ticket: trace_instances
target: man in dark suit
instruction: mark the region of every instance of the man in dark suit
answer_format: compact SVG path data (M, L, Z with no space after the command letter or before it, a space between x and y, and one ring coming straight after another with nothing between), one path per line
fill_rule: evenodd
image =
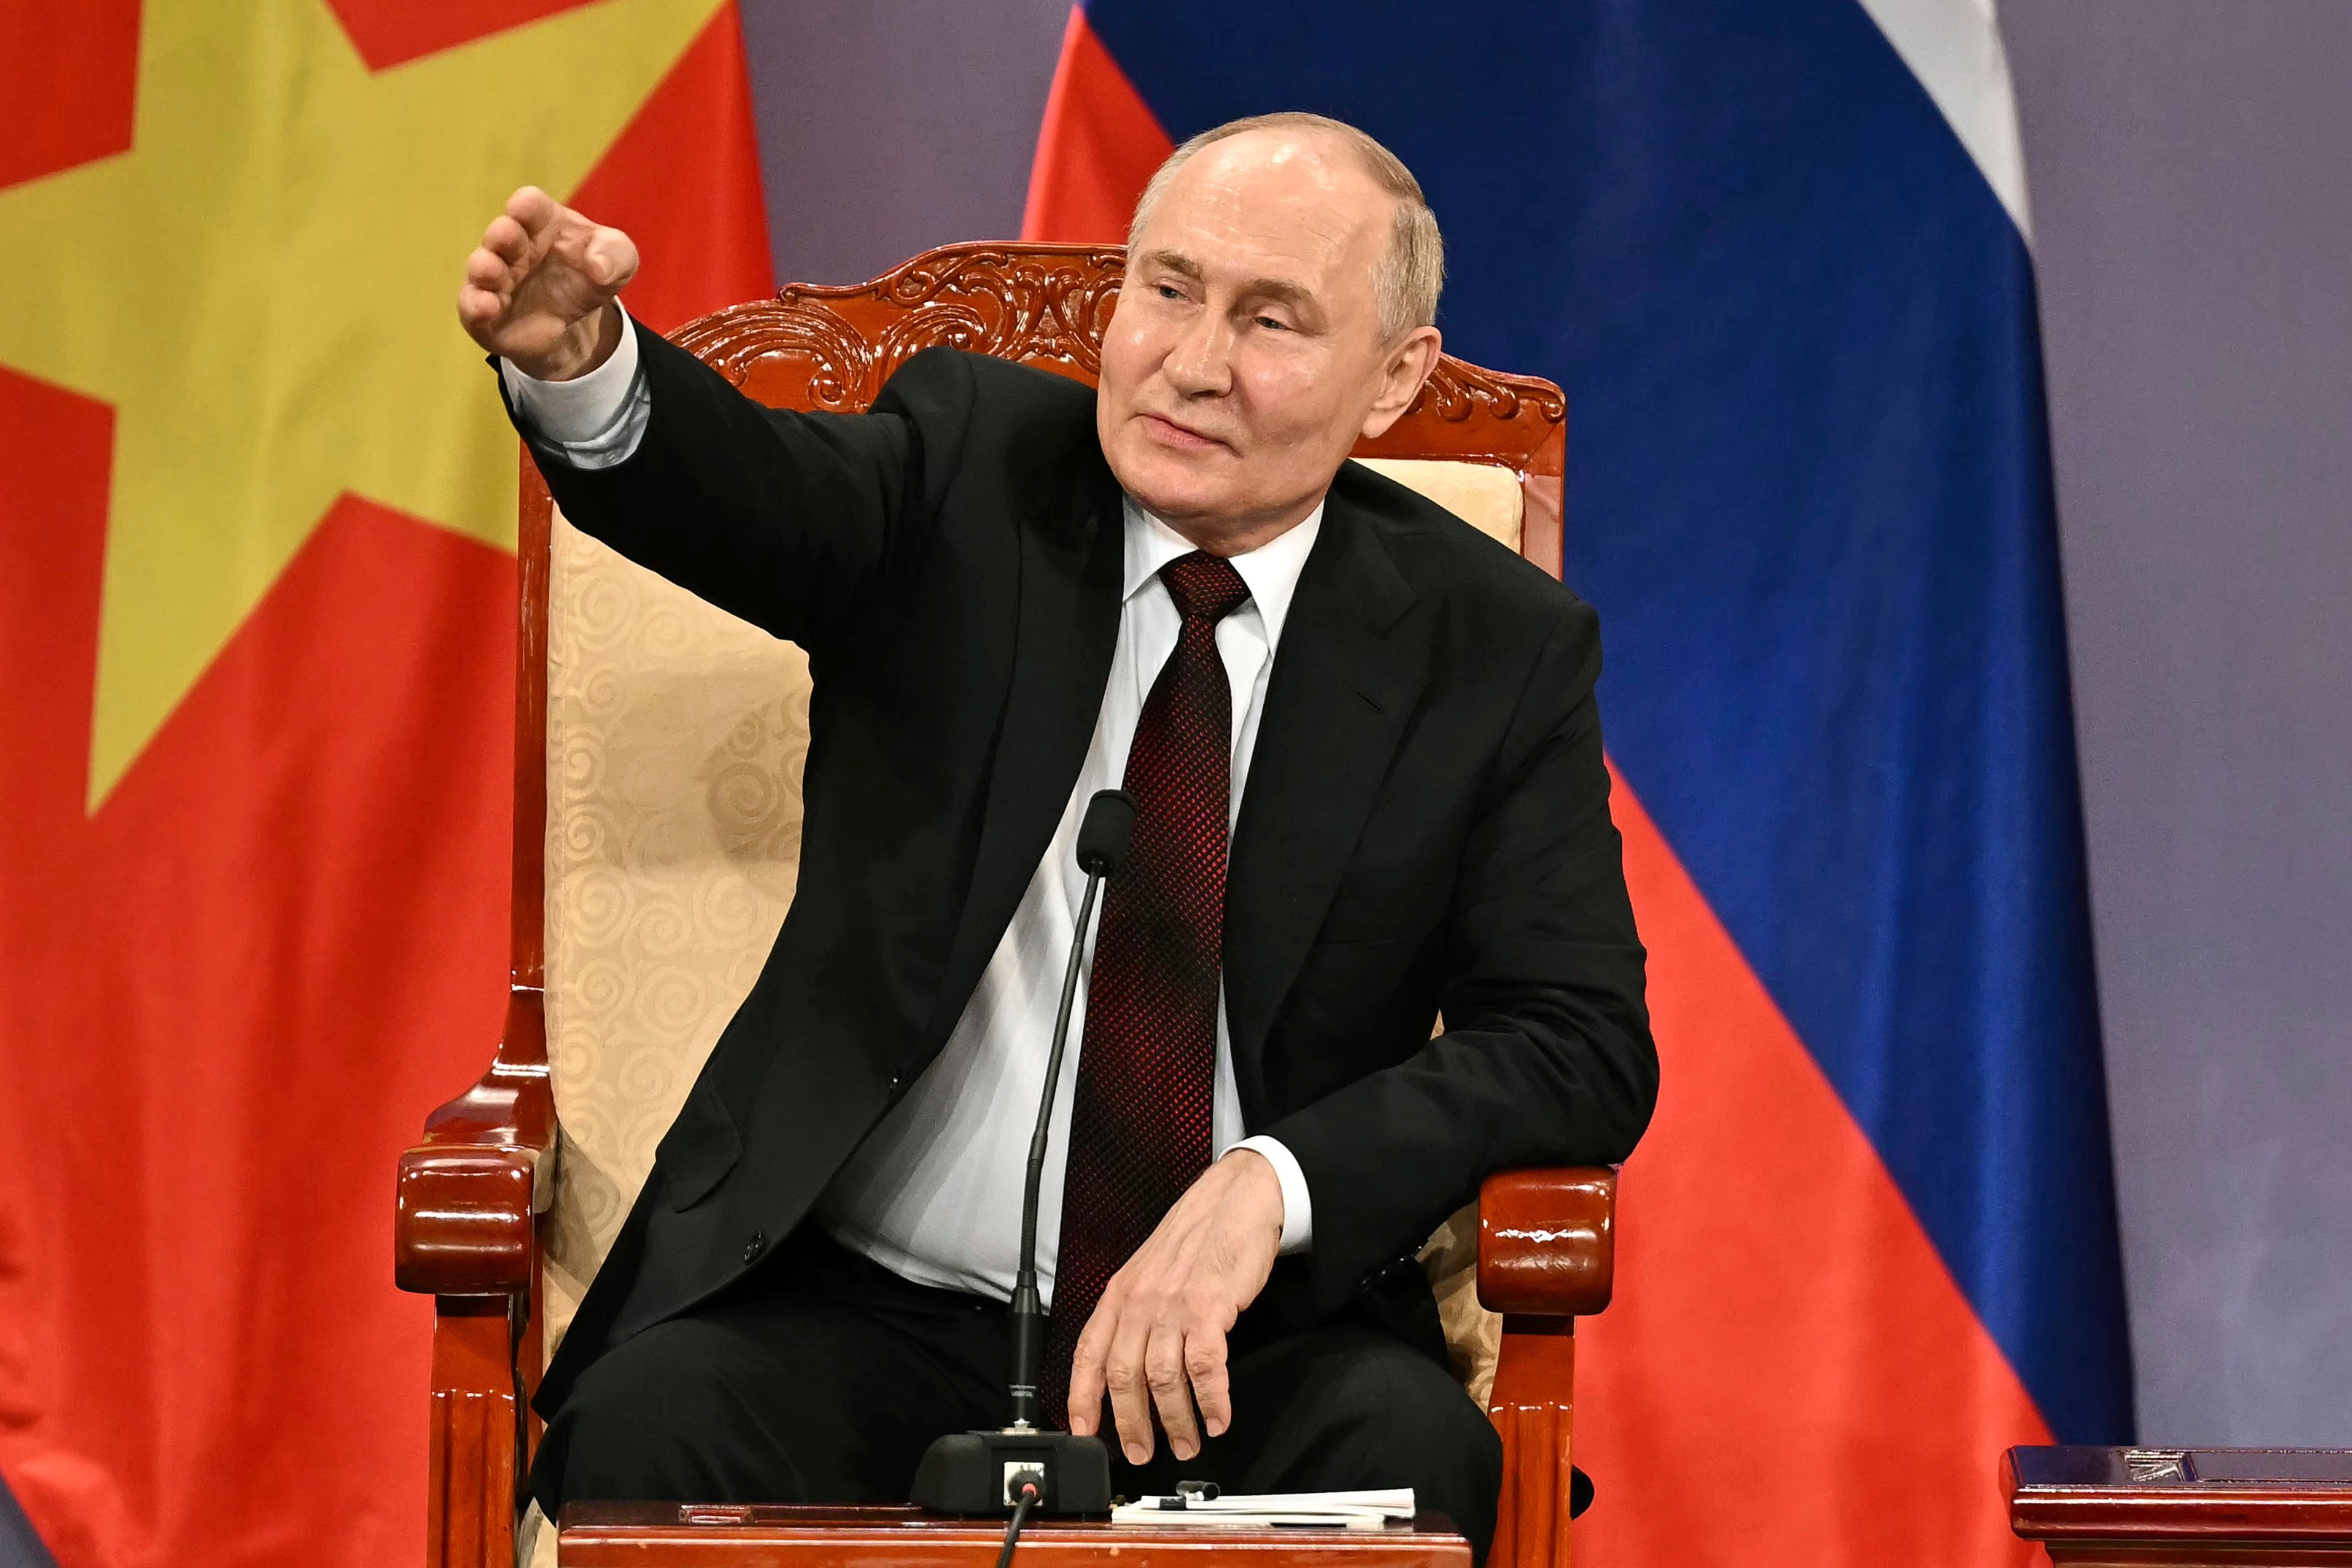
M1594 701L1596 618L1566 589L1434 505L1345 459L1402 415L1437 359L1438 231L1411 174L1361 132L1305 115L1222 127L1178 151L1139 204L1097 394L1050 374L941 350L917 356L861 417L772 413L627 319L615 300L637 264L627 238L526 189L469 259L460 319L499 362L509 406L572 521L702 597L806 648L814 678L799 890L761 978L716 1047L542 1386L538 1499L899 1500L929 1438L1001 1420L1022 1166L1080 882L1070 847L1092 791L1122 783L1141 804L1130 863L1105 894L1072 1072L1059 1087L1041 1228L1050 1291L1045 1409L1077 1432L1116 1428L1121 1492L1165 1489L1179 1471L1249 1491L1412 1484L1486 1550L1500 1478L1496 1435L1451 1376L1415 1247L1496 1168L1623 1158L1648 1120L1656 1076Z

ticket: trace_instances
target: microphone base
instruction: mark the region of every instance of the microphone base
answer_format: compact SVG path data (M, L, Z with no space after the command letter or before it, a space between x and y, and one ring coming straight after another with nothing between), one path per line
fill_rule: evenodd
M918 1468L910 1501L929 1511L961 1516L1009 1516L1016 1506L1011 1491L1016 1480L1029 1472L1042 1472L1041 1497L1031 1515L1064 1517L1108 1514L1111 1505L1108 1450L1101 1439L1057 1431L1017 1428L948 1434L933 1441Z

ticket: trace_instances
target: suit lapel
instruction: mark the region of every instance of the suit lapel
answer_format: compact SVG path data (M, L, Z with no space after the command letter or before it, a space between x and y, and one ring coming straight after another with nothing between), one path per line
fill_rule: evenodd
M1097 455L1075 480L1053 517L1019 529L1021 556L1013 672L980 818L980 835L968 896L949 950L926 1048L934 1051L953 1027L1048 846L1085 759L1102 704L1116 642L1123 568L1123 502L1118 485Z
M1266 1031L1318 930L1426 678L1427 617L1406 617L1415 596L1363 514L1335 493L1328 500L1323 530L1302 574L1275 659L1228 868L1223 939L1225 1000L1237 1084L1253 1124L1264 1102L1261 1053Z

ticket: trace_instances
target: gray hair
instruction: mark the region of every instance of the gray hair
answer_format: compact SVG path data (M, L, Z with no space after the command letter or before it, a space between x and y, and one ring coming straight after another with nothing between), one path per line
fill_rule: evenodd
M1355 153L1364 170L1395 202L1390 241L1374 279L1383 337L1391 340L1416 327L1433 325L1444 279L1444 246L1438 225L1416 178L1401 160L1370 134L1348 123L1318 114L1293 110L1233 120L1195 135L1175 149L1151 177L1135 207L1129 236L1130 247L1184 163L1202 147L1260 129L1293 128L1322 132L1337 137Z

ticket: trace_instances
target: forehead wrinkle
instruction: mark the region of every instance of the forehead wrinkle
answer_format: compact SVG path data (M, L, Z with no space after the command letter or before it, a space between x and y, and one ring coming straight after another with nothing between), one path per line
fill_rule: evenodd
M1354 195L1370 195L1378 205L1381 191L1363 180L1364 191L1348 192L1348 182L1332 179L1328 164L1253 164L1227 163L1202 166L1196 179L1184 179L1193 169L1185 169L1168 195L1206 206L1248 212L1255 207L1265 207L1267 214L1299 214L1309 211L1349 225L1364 216ZM1276 185L1273 198L1263 195L1268 185Z
M1262 181L1297 182L1307 189L1283 193L1282 199L1269 205L1275 212L1297 212L1303 197L1308 206L1322 197L1326 213L1343 229L1352 229L1378 217L1393 202L1344 146L1331 144L1329 137L1283 135L1266 146L1267 132L1238 136L1203 150L1181 168L1169 196L1189 194L1198 202L1245 208L1249 205L1247 185ZM1352 236L1343 233L1323 237L1343 245Z
M1153 227L1193 232L1216 249L1231 249L1325 269L1344 266L1368 236L1370 228L1356 216L1311 201L1269 199L1225 184L1200 191L1173 193L1162 214L1155 215ZM1187 276L1200 276L1200 260L1171 245L1153 246L1147 255L1181 258Z
M1224 154L1213 163L1231 170L1250 163L1252 148L1265 148L1256 159L1267 169L1296 170L1324 192L1338 193L1351 175L1364 174L1351 151L1327 134L1292 130L1279 132L1264 131L1234 136L1205 152ZM1336 158L1328 155L1336 152L1341 155Z
M1324 146L1288 137L1268 149L1258 136L1244 136L1208 148L1185 164L1149 219L1149 231L1165 238L1144 248L1144 258L1196 281L1204 279L1202 258L1178 245L1188 233L1198 237L1211 257L1238 250L1234 268L1254 274L1241 289L1265 298L1337 308L1350 291L1346 280L1361 272L1369 306L1377 309L1371 279L1387 241L1392 201L1351 158L1328 157ZM1320 287L1265 270L1268 261L1286 271L1303 268Z

